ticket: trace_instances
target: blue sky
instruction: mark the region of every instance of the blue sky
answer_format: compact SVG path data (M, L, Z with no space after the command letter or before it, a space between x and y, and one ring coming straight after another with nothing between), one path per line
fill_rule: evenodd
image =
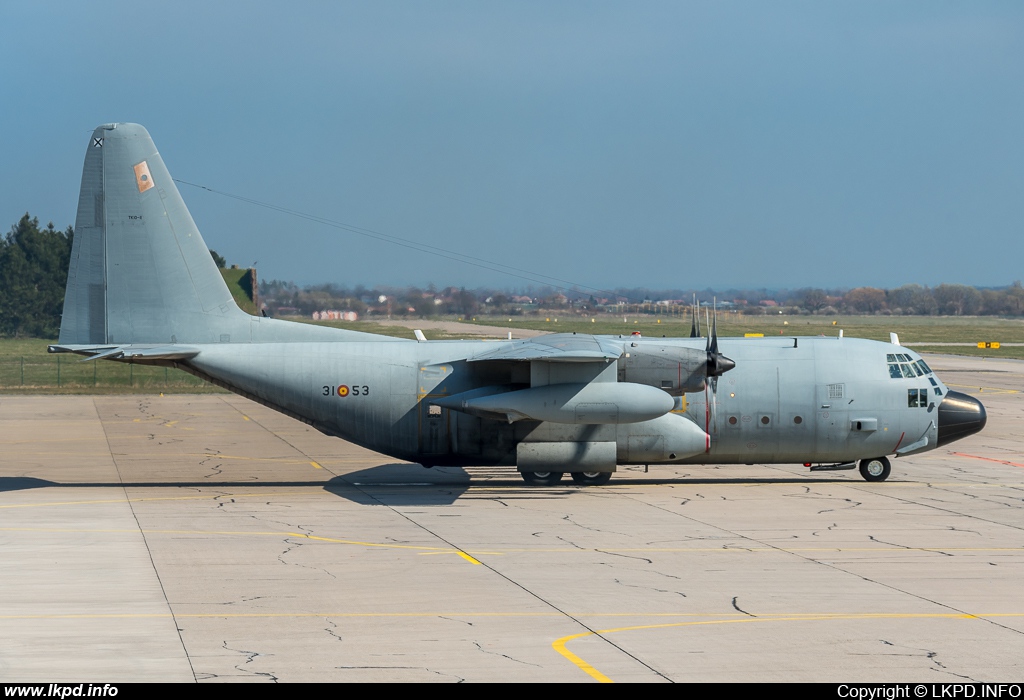
M1024 5L1018 2L478 2L5 2L0 5L0 127L6 138L0 173L0 225L6 229L27 211L61 227L73 223L87 137L100 122L133 121L147 126L174 177L242 196L590 286L707 288L897 286L905 283L1002 285L1024 277ZM307 283L525 286L521 279L380 242L184 186L181 191L209 245L239 265L259 262L260 276Z

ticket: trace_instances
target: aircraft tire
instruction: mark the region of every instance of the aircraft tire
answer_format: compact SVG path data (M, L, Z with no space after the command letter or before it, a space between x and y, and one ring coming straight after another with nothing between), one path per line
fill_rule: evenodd
M611 478L612 472L570 472L572 479L576 484L586 486L597 486L607 484Z
M563 476L562 472L531 472L525 471L520 473L524 480L528 485L535 486L553 486L559 483Z
M890 474L891 470L890 462L885 456L876 458L860 460L859 470L862 476L866 481L873 482L880 482L886 480Z

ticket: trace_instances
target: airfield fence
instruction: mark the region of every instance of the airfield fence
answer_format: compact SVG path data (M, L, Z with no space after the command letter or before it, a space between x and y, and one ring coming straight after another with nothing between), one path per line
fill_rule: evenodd
M178 391L210 387L206 382L180 370L164 367L155 367L116 362L94 361L84 361L79 356L58 355L0 357L0 390L93 389L161 391L165 389Z

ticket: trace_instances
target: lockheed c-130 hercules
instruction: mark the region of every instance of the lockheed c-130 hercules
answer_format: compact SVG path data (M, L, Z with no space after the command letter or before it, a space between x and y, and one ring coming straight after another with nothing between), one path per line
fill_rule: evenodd
M605 484L618 465L792 463L823 470L859 468L865 480L882 481L891 473L888 455L905 455L931 449L980 431L986 423L985 407L971 396L949 390L916 353L898 344L842 337L718 338L714 325L708 338L651 338L557 334L527 340L481 341L415 341L254 316L238 309L148 132L141 125L121 123L98 126L87 147L59 340L49 351L78 353L92 359L175 367L307 423L320 431L394 457L429 466L514 465L528 484L554 485L568 472L579 485Z

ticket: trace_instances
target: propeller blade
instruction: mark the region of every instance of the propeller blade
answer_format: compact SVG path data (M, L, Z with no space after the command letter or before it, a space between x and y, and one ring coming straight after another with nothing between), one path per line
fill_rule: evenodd
M735 362L719 352L717 330L717 302L716 298L713 302L715 310L713 324L710 324L711 332L707 342L707 376L710 380L711 388L714 395L717 391L717 378L735 367Z
M714 318L713 324L711 328L711 342L709 351L714 354L718 354L717 320L717 300L716 297L713 301L714 314L713 318Z

